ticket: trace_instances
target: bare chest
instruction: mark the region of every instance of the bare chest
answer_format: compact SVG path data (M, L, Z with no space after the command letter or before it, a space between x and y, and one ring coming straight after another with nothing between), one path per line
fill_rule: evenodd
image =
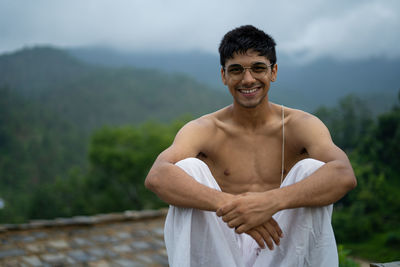
M199 158L203 160L209 167L213 175L223 191L236 194L251 191L255 192L269 190L280 186L282 167L282 138L279 136L261 136L243 137L227 137L219 139L217 138L207 150L199 154ZM299 148L294 148L292 143L285 146L284 175L290 167L302 157L301 153L296 151Z

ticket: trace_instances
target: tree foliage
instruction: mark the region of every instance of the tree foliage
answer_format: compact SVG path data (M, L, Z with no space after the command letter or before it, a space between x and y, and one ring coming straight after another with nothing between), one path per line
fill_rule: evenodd
M69 181L83 179L78 185L86 185L90 172L101 172L97 169L88 171L88 147L92 133L105 125L116 127L123 125L137 125L152 119L164 122L168 122L187 112L197 116L224 106L229 98L226 94L214 91L186 76L136 68L108 68L82 63L64 51L47 47L38 47L0 56L0 197L5 203L5 208L0 210L0 223L22 222L34 218L51 218L55 216L67 216L94 210L81 204L74 206L68 196L73 196L78 192L69 191ZM70 208L61 208L56 205L62 198L64 204ZM59 192L60 199L56 199L55 192ZM47 202L45 210L41 207ZM97 166L103 162L96 161ZM92 155L93 161L98 160Z
M98 131L93 135L89 151L90 167L88 183L94 192L100 192L88 196L88 200L100 210L107 206L107 211L133 209L155 208L164 205L156 196L144 188L144 180L155 159L155 157L170 145L176 133L185 120L177 121L170 125L165 125L154 122L149 122L136 127L129 126L114 128L106 127ZM115 199L113 203L109 203L111 199Z
M154 194L144 189L144 179L156 156L171 143L177 131L190 117L185 117L171 123L164 123L187 111L196 116L223 106L226 98L185 76L167 74L152 70L142 70L131 68L110 69L91 66L75 60L66 53L54 49L44 48L23 51L12 55L0 56L0 197L6 205L0 211L0 223L20 223L32 219L45 219L137 209L157 208L165 205ZM373 116L365 103L353 94L341 99L336 107L321 107L315 113L330 129L334 142L348 153L358 181L358 186L335 205L333 223L337 240L363 256L379 261L398 260L400 247L400 156L400 109L399 105L377 117ZM148 121L154 119L165 122Z
M334 142L345 151L349 152L355 148L360 141L360 139L363 139L370 130L373 120L371 113L365 103L361 101L361 99L354 95L348 95L340 100L337 106L332 108L322 107L318 108L315 112L315 115L321 119L329 128Z
M341 243L363 243L381 247L375 247L375 251L381 251L385 248L388 253L384 255L373 253L363 256L370 257L382 257L378 260L388 261L396 259L396 249L400 248L400 193L400 161L398 155L400 151L400 108L397 104L390 111L380 115L374 120L366 116L367 112L354 112L361 109L357 99L351 96L340 102L339 107L332 109L319 109L318 112L325 115L326 123L331 130L334 141L347 150L358 181L358 186L336 205L333 220L337 241ZM353 129L351 131L345 130L349 128Z
M9 191L16 193L12 199L10 194L5 194L6 206L0 213L1 219L6 222L21 222L30 219L49 219L57 217L64 217L129 210L152 209L161 207L166 205L153 194L144 188L144 180L157 155L171 144L176 133L190 117L186 116L169 124L164 124L154 121L141 124L137 126L104 127L94 132L90 140L88 157L89 165L86 171L79 167L71 168L65 176L57 176L54 180L45 182L38 186L33 186L29 190Z
M84 166L86 150L85 139L71 124L59 118L41 106L36 105L17 94L8 87L0 88L0 197L5 201L5 208L0 210L0 223L21 222L29 218L31 201L35 190L55 180L57 176L64 176L72 166L80 167Z

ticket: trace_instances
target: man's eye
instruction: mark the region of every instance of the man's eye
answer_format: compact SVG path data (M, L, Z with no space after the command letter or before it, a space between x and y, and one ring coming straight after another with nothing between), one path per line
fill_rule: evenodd
M242 73L242 68L236 67L232 67L234 68L230 68L229 71L228 69L229 73L234 74L238 74Z
M266 66L253 66L252 69L254 72L265 72L267 70Z

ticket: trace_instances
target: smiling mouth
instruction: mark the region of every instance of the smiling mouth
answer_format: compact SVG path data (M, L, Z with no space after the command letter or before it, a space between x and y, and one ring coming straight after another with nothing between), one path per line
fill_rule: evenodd
M260 88L254 88L252 89L239 89L240 92L246 94L250 94L255 92Z
M257 93L261 88L260 86L254 86L250 88L238 88L238 90L241 94L249 96L251 96Z

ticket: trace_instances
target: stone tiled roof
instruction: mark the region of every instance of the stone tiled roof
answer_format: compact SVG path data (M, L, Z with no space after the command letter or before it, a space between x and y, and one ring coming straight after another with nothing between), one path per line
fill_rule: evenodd
M163 230L166 212L164 209L155 211L128 211L120 213L90 216L82 216L49 220L32 221L25 224L14 224L0 225L0 266L91 266L95 267L118 266L168 266L168 262L163 237Z
M102 214L93 216L80 216L69 218L60 218L53 220L38 220L23 224L6 224L0 225L0 267L29 266L61 267L68 266L112 267L131 267L142 266L156 267L169 266L163 238L163 229L167 208L162 210L128 211L121 213ZM374 266L400 266L400 262L382 264L370 264ZM357 260L361 266L370 266L366 261Z

